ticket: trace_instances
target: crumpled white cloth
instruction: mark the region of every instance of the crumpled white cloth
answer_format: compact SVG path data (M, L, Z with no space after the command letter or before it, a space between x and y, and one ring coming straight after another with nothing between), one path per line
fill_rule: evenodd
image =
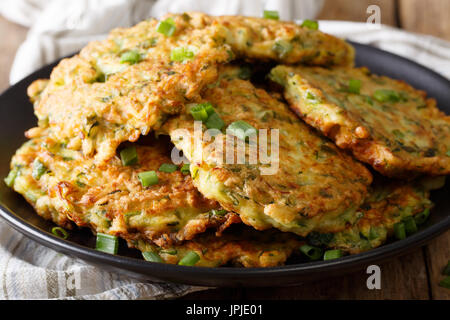
M26 40L18 50L10 76L11 84L16 82L36 69L61 57L77 51L90 41L103 38L111 28L122 26L130 26L150 16L158 17L167 12L204 11L213 14L242 14L258 16L265 9L279 10L283 19L301 19L314 17L322 5L315 0L265 0L221 0L217 1L209 0L52 0L0 0L0 13L11 20L29 27L30 30ZM65 256L28 239L0 221L0 299L160 299L176 297L205 288L171 284L158 284L150 282L142 282L91 266L82 261ZM376 26L353 22L319 21L321 30L341 37L376 46L414 60L450 78L450 43L433 37L418 35L385 26Z

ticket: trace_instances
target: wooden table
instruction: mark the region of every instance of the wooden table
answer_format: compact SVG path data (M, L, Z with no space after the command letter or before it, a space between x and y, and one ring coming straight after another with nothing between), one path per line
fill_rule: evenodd
M270 288L214 289L190 294L182 299L335 299L450 299L450 290L439 287L438 283L442 278L441 271L450 258L450 230L424 247L416 250L404 256L389 261L381 265L382 279L382 290L368 290L366 286L367 277L365 270L345 276L287 288ZM319 19L332 19L362 21L367 21L366 9L370 3L380 5L382 23L399 27L412 31L430 34L450 40L450 20L448 14L450 10L450 1L443 0L327 0ZM27 30L0 17L0 32L2 39L0 46L0 92L8 87L8 75L15 51L25 37Z

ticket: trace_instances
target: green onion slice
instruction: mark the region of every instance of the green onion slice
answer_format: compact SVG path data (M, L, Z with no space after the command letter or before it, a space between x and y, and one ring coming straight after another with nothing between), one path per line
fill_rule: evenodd
M112 254L117 254L118 250L118 237L112 235L101 233L97 233L96 246L96 250Z
M283 40L279 40L277 41L276 41L272 49L274 51L277 53L278 53L279 57L282 58L286 57L293 49L293 45L287 41Z
M343 254L341 250L327 250L329 251L325 251L324 256L324 260L330 260L339 258L343 256Z
M176 30L176 26L174 20L171 18L169 18L165 20L159 22L156 28L156 31L166 36L170 37L174 34Z
M190 165L188 162L187 164L183 164L183 165L180 170L182 174L183 173L185 175L191 174L190 173Z
M360 94L361 82L361 80L353 79L352 79L349 81L348 92L356 94Z
M175 255L177 254L177 250L173 249L164 249L160 251L160 252L164 254Z
M131 146L122 150L121 149L120 155L122 163L125 166L129 166L134 165L138 163L138 157L137 153L136 148L135 146Z
M200 260L200 256L194 251L189 251L179 262L178 264L184 266L193 266Z
M16 167L10 171L8 175L4 180L4 181L8 187L12 187L16 178L18 174L18 168Z
M143 252L142 254L143 258L147 261L152 262L162 263L163 261L160 256L156 253L152 252Z
M68 232L64 229L60 227L53 227L51 231L55 236L65 239L67 239L69 236Z
M379 89L374 92L373 96L377 101L382 102L391 102L393 103L398 102L402 99L401 98L398 92L391 90L383 89Z
M32 177L37 180L39 180L43 174L47 171L47 169L43 163L38 159L35 159L34 163L33 161L33 166Z
M264 18L269 19L275 20L279 20L279 15L278 11L272 10L264 10L263 15Z
M210 211L211 215L215 216L219 216L222 217L226 215L228 211L223 209L219 210L214 209Z
M418 230L417 225L414 218L412 217L408 217L404 219L403 218L403 222L405 226L405 230L407 234L412 234L417 232Z
M425 223L427 220L430 214L430 209L428 208L426 208L423 212L416 215L415 216L414 218L417 225L421 225Z
M215 113L214 109L211 103L201 103L203 104L198 104L190 108L190 112L194 119L200 121L207 121L207 120L211 115Z
M147 172L142 172L138 174L138 177L143 187L147 187L152 186L158 184L159 180L156 172L154 171L145 171Z
M316 30L318 30L319 26L318 22L313 20L305 19L301 25L301 27L305 27L309 29Z
M214 114L211 114L205 124L208 129L216 129L220 130L226 125L217 113L212 113Z
M246 122L241 120L239 120L230 124L227 129L227 133L237 137L238 138L245 141L246 138L250 136L258 134L257 133L257 129L252 126Z
M135 64L141 61L142 59L141 55L136 51L126 51L128 52L124 52L121 56L120 63L124 63Z
M405 239L406 237L406 230L405 225L403 222L399 222L394 225L394 233L396 238L400 240Z
M312 260L318 260L322 257L323 253L322 249L308 245L302 245L304 246L300 247L300 251L303 253Z
M170 57L171 61L180 62L184 62L185 60L189 60L193 58L195 54L194 53L194 52L190 50L183 47L177 47L179 48L175 48L171 51L171 55Z
M164 163L166 164L162 164L159 169L160 172L171 173L172 173L178 170L178 166L174 164L170 164Z

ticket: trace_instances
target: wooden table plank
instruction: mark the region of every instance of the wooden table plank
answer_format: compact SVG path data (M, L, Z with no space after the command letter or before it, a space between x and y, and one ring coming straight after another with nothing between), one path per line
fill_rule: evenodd
M425 254L429 275L429 282L431 290L431 295L432 299L439 299L450 300L450 290L439 286L439 282L445 277L441 274L443 269L447 264L450 259L450 231L448 231L436 239L435 239L427 246L425 250Z
M202 292L197 292L184 297L184 299L198 300L205 299L231 299L241 295L247 299L276 300L281 299L304 300L347 299L420 299L425 300L430 298L427 276L427 272L424 260L424 255L422 247L406 255L381 264L381 290L368 290L366 283L368 276L364 270L340 277L330 278L315 282L307 283L297 286L281 288L258 288L236 289L215 289ZM243 290L242 294L237 290Z
M393 26L397 26L396 11L396 5L395 1L391 0L326 0L323 8L317 19L330 20L343 20L365 22L370 15L367 12L367 8L371 5L378 5L381 10L381 23Z
M18 25L10 22L1 16L0 17L0 35L2 35L2 41L0 41L0 53L1 51L0 60L0 92L7 88L9 85L9 73L11 66L15 53L21 42L25 39L27 28Z
M429 0L425 1L421 0L399 0L399 22L401 27L407 30L419 33L430 34L450 41L450 1L446 0Z

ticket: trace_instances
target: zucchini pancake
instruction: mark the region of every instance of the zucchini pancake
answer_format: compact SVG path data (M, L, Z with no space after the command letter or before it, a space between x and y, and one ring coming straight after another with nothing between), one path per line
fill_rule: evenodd
M191 173L196 187L208 198L216 200L227 210L237 212L245 223L259 230L275 227L283 231L305 236L311 231L334 232L344 229L346 224L355 220L357 209L363 202L372 178L368 170L304 124L286 105L269 95L265 90L256 88L248 81L223 76L217 85L205 91L203 96L204 100L214 106L214 110L223 123L215 136L215 140L204 139L198 143L194 133L195 127L193 116L187 113L169 120L162 129L169 133L174 144L191 162ZM245 158L240 165L237 160L240 143L235 143L235 138L228 129L226 134L219 130L226 127L231 128L238 122L245 123L255 130L255 138L257 130L277 128L279 132L279 155L274 164L280 167L269 174L262 172L271 165L260 161L251 164L250 158L258 159L266 144L251 148L251 141L242 141L245 148ZM224 159L225 153L233 153L234 164ZM208 121L200 126L206 135L210 125ZM201 144L202 158L197 157L196 144Z
M270 78L285 87L285 96L293 110L308 123L330 138L341 148L351 150L356 158L370 165L384 175L394 177L407 177L415 173L421 173L435 175L450 175L450 118L438 109L434 99L427 99L425 92L414 89L404 82L373 74L366 68L340 68L328 69L316 67L294 67L280 65L271 71Z
M443 187L450 170L450 117L439 111L434 100L403 82L372 74L367 68L354 68L355 49L345 41L318 31L318 22L306 20L301 24L279 21L275 12L265 12L265 18L234 16L215 17L193 12L181 14L169 14L159 20L149 19L129 28L114 29L105 40L89 43L79 54L61 61L53 70L49 79L35 80L27 90L39 123L24 134L30 139L15 152L5 183L26 199L40 216L57 224L51 232L66 239L80 227L91 229L96 236L96 250L117 255L120 238L150 262L206 267L232 266L241 267L272 267L298 262L335 259L347 254L355 254L376 248L394 238L400 240L417 231L426 221L433 207L430 197L431 190Z
M225 228L231 223L240 221L235 214L222 210L215 201L205 199L194 187L190 176L171 163L166 145L159 141L147 146L135 145L122 150L122 154L133 153L126 165L117 157L112 158L109 162L101 166L96 165L93 159L85 160L80 152L71 150L47 137L29 140L18 150L12 161L12 171L15 177L12 184L13 189L22 194L41 216L65 227L71 227L72 222L79 226L91 227L94 231L120 236L125 234L127 239L139 235L162 246L168 245L193 238L196 234L204 232L208 227ZM156 172L157 183L147 187L143 186L141 173Z

